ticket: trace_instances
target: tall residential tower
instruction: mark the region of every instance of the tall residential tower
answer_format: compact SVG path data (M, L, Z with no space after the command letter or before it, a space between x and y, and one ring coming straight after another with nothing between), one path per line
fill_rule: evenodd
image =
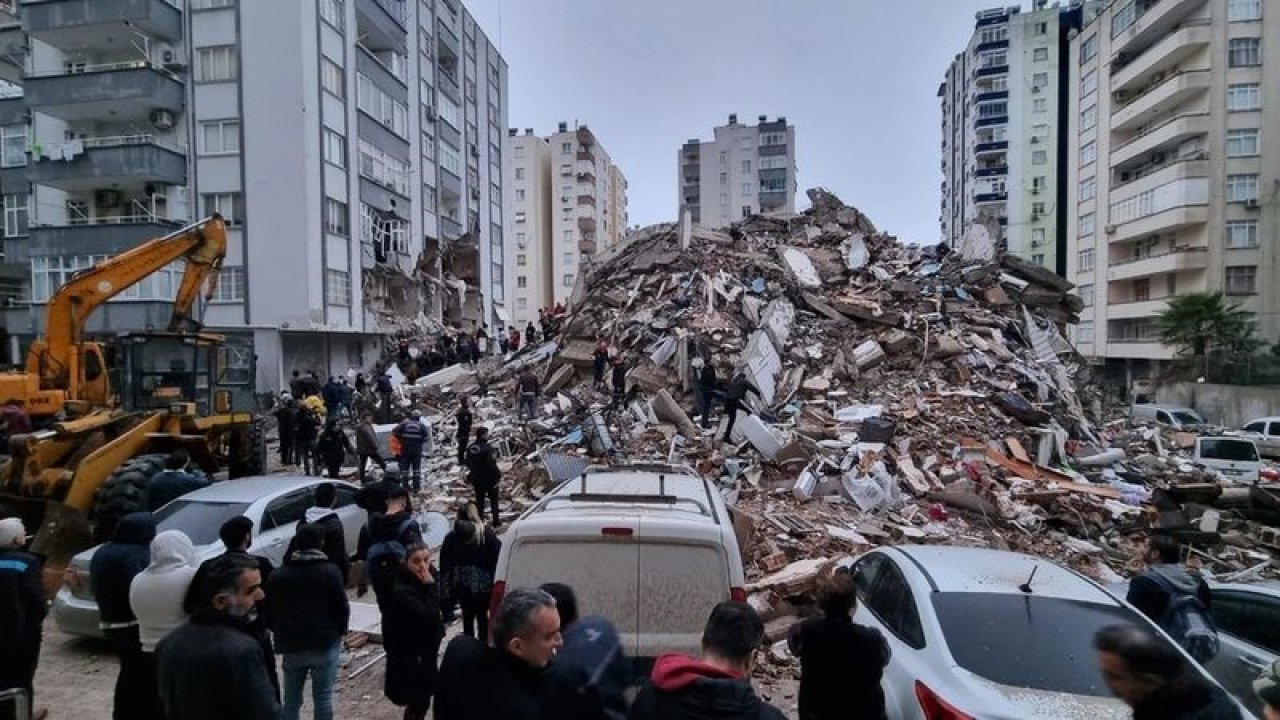
M795 156L795 129L782 116L772 121L762 115L755 126L739 123L737 114L729 115L727 125L715 128L713 142L690 140L677 152L680 217L688 210L694 223L713 228L723 227L757 213L794 213L797 187Z

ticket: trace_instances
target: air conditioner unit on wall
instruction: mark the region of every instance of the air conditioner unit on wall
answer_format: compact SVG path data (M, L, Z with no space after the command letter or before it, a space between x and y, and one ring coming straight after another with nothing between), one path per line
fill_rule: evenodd
M1116 226L1112 224L1108 224L1104 226L1104 232L1109 235L1116 233Z
M1251 209L1257 209L1260 205L1260 201L1256 198L1251 198L1244 201L1244 207Z
M175 119L174 115L171 111L163 109L156 109L150 113L149 118L152 125L158 129L164 131L172 130L175 125Z

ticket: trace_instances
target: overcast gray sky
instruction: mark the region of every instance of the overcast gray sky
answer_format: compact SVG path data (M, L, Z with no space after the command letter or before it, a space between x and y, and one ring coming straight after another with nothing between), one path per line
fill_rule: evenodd
M631 223L640 225L674 220L677 210L676 150L689 138L711 139L712 129L735 111L745 123L762 114L783 115L796 127L800 196L809 187L826 186L869 215L879 228L910 242L931 244L939 241L940 111L936 91L952 58L968 43L976 10L1003 5L993 0L465 0L510 66L510 125L546 135L560 121L587 123L628 179Z

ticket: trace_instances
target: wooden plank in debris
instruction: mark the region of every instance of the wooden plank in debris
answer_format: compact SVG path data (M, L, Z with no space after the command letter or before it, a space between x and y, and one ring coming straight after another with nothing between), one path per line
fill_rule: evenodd
M1023 463L1013 459L1002 453L989 448L986 454L988 461L1003 468L1008 471L1024 479L1033 480L1041 479L1036 470L1035 466L1028 463Z
M1017 460L1024 463L1033 463L1023 446L1017 438L1011 436L1006 438L1006 443L1009 448L1011 455Z
M773 513L765 512L765 518L785 532L794 535L801 535L821 532L822 529L801 515L793 513Z

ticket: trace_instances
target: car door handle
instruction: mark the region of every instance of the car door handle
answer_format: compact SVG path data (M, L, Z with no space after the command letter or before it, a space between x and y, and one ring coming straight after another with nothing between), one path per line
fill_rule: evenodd
M1266 670L1266 664L1261 660L1248 656L1240 656L1236 658L1238 663L1260 674Z

